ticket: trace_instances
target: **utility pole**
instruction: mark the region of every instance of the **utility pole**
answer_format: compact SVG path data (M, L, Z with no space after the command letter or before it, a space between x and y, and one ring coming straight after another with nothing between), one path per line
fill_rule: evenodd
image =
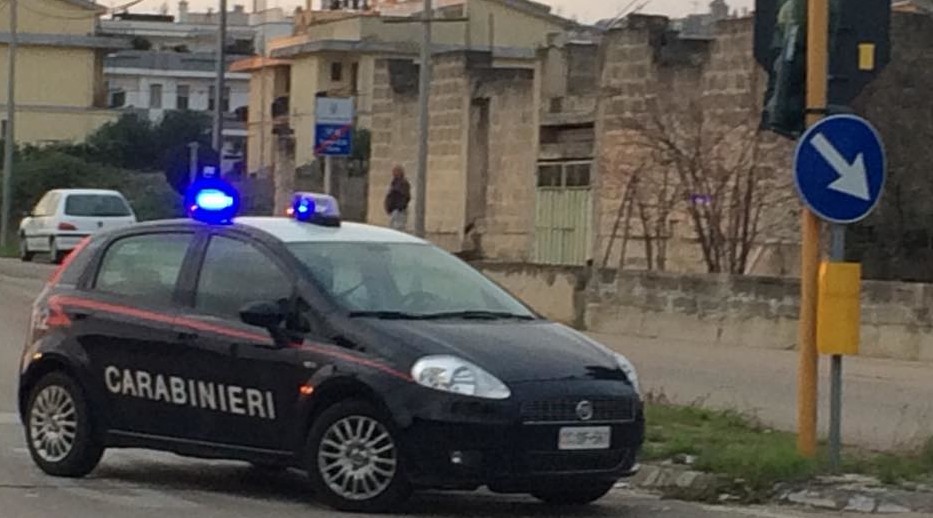
M217 45L217 55L215 89L214 118L212 141L212 146L218 154L220 163L218 164L219 170L222 174L223 150L223 135L224 117L223 103L225 83L226 61L226 54L225 50L227 27L227 0L220 0L219 25Z
M12 206L12 184L14 145L15 93L15 67L17 44L17 0L8 0L8 5L10 10L9 23L10 41L8 47L8 84L6 128L4 154L2 185L2 202L0 202L0 247L5 247L9 236Z
M189 152L189 184L193 184L197 180L198 174L199 162L198 157L200 144L196 141L188 144Z
M820 258L820 223L818 218L808 207L803 207L801 224L802 230L801 265L801 298L798 333L799 355L798 384L798 452L805 457L814 458L817 453L818 372L819 360L816 339L818 281ZM807 126L815 125L825 116L828 103L828 58L829 0L809 0L807 20Z
M426 232L425 222L426 208L427 173L428 167L430 116L429 111L431 78L432 74L432 30L433 4L432 0L424 0L422 17L423 35L420 57L421 64L419 82L419 125L418 160L415 181L415 200L414 231L416 236L425 238Z

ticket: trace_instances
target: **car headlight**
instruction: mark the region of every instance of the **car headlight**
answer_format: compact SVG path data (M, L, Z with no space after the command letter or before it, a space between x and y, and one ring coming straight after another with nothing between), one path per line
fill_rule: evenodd
M625 374L631 383L636 393L640 395L641 393L637 371L632 363L624 356L620 354L615 355L620 368Z
M498 379L481 368L469 362L453 356L428 356L417 361L412 368L411 375L418 384L433 389L462 395L488 399L495 399L500 400L509 398L511 394L509 388Z

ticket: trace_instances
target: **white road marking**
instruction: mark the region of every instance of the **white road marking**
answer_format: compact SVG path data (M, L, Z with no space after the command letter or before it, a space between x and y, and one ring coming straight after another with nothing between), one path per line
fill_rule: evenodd
M14 412L0 412L0 425L17 425L21 423L20 418L18 414Z

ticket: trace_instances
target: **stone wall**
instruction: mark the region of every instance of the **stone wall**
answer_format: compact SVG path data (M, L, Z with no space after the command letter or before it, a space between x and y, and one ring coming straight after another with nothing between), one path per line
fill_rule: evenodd
M430 240L450 250L458 250L463 227L465 200L463 194L466 157L464 152L467 127L464 111L469 86L463 54L447 54L435 57L434 78L431 86L430 115L430 129L426 218L426 229ZM407 170L409 181L414 182L417 166L418 130L418 68L410 63L381 59L376 62L374 81L372 151L370 172L368 220L375 224L388 224L388 218L383 207L384 198L389 185L393 166L399 163ZM413 224L411 209L409 215L409 229Z
M426 224L429 239L448 250L459 251L465 247L464 233L468 224L476 225L483 251L500 259L517 261L528 259L533 228L536 148L532 144L538 139L534 68L495 68L487 53L456 52L436 56L432 83ZM376 62L374 82L372 149L368 202L368 220L375 224L388 224L383 204L393 164L403 165L413 183L417 165L418 119L417 66L408 61L381 59ZM481 152L471 138L471 111L477 101L488 104L488 134L485 139L486 180L482 189L476 189L476 178L468 178L468 165ZM468 193L477 193L484 200L476 214L469 214ZM414 224L409 213L409 229Z
M691 138L703 144L696 157L711 169L743 156L753 144L758 193L786 193L781 199L763 200L762 232L751 254L748 273L793 274L797 261L783 253L784 244L795 239L797 203L793 201L788 172L793 145L770 135L754 135L765 85L765 76L753 58L753 24L751 18L725 20L719 24L713 40L683 40L670 31L668 18L653 16L631 16L624 28L608 32L602 43L601 94L598 102L596 128L597 144L596 257L603 261L608 255L607 266L640 269L653 268L681 272L706 272L697 232L684 201L692 194L711 196L707 193L685 192L678 184L676 167L656 148L661 136L681 145L682 149L693 149ZM639 206L645 207L645 215L620 210L631 189ZM626 221L630 228L625 260L620 262L620 252ZM644 128L664 125L663 131L646 139ZM646 246L646 235L654 240L650 256ZM728 204L723 193L716 196L719 203ZM650 224L646 233L642 220ZM631 181L639 175L640 183Z
M565 267L542 267L524 264L494 263L477 263L473 265L494 281L527 304L537 312L552 320L568 324L572 324L581 319L583 306L576 296L578 290L580 277L583 272L583 268Z
M520 69L494 69L474 70L472 92L473 98L489 99L488 171L485 197L486 205L481 232L482 254L503 261L528 261L531 253L535 210L536 148L528 143L537 140L537 123L534 90L534 70Z
M700 347L718 346L789 350L796 347L799 283L794 279L784 278L717 275L678 275L647 272L624 272L616 279L612 271L608 278L592 278L583 298L579 290L586 275L583 268L562 268L523 265L479 264L479 269L545 316L567 323L583 321L587 330L594 332L668 340ZM866 281L862 287L862 324L860 356L912 361L933 361L933 285Z

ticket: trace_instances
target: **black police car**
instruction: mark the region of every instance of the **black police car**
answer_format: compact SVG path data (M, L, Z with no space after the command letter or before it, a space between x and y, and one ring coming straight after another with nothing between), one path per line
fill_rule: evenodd
M318 195L297 195L291 218L217 218L208 216L233 206L233 195L214 189L196 197L190 209L201 218L143 224L92 237L70 255L35 303L30 334L22 359L19 400L29 450L37 466L52 476L79 477L92 472L107 447L144 447L197 457L244 460L266 467L306 469L318 498L340 510L379 511L390 509L418 488L473 490L483 485L497 492L528 493L555 504L584 504L603 497L619 479L634 473L645 427L636 374L629 362L579 333L543 319L460 260L419 239L378 227L340 223L335 200Z

